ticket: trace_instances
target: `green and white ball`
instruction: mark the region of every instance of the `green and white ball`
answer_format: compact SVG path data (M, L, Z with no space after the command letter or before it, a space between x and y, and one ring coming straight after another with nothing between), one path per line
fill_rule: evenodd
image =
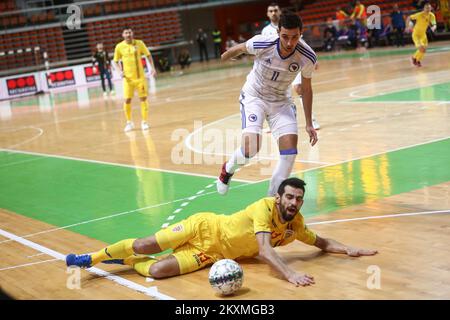
M229 259L222 259L213 264L210 270L209 275L209 281L211 285L214 290L222 295L228 295L232 294L241 288L243 281L243 271L241 267L238 263L233 260Z

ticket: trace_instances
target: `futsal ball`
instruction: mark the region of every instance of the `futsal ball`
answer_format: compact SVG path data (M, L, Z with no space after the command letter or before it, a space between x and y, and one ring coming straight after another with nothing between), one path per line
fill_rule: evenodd
M228 295L232 294L241 288L243 281L243 271L241 267L238 263L233 260L229 259L222 259L213 264L210 270L209 275L209 281L211 285L214 290L222 295Z

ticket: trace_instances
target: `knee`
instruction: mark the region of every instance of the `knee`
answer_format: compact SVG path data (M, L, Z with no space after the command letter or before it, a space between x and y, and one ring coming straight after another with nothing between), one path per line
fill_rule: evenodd
M423 53L427 52L426 51L426 48L424 47L420 47L419 50Z
M131 103L131 99L126 99L125 102L126 104L130 104Z
M142 254L146 254L151 251L152 246L153 248L153 244L151 240L145 239L138 239L134 241L133 246L133 250L135 253Z
M163 263L157 262L150 266L149 272L152 277L156 279L158 279L168 277L168 274L165 267L164 267Z

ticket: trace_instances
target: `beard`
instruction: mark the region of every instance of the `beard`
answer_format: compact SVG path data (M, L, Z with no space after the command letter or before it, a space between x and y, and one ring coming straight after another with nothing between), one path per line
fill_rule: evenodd
M297 208L294 206L287 207L281 206L281 207L280 211L284 221L289 222L293 220L297 214L298 212Z

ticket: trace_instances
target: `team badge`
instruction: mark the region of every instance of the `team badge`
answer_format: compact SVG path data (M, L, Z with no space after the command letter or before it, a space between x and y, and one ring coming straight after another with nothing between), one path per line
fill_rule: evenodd
M248 117L249 121L253 122L257 121L257 116L254 114L250 114Z
M183 230L183 226L182 225L179 225L175 226L172 230L172 232L181 232Z
M294 62L295 63L291 63L289 66L289 71L292 72L297 72L299 69L299 64Z

